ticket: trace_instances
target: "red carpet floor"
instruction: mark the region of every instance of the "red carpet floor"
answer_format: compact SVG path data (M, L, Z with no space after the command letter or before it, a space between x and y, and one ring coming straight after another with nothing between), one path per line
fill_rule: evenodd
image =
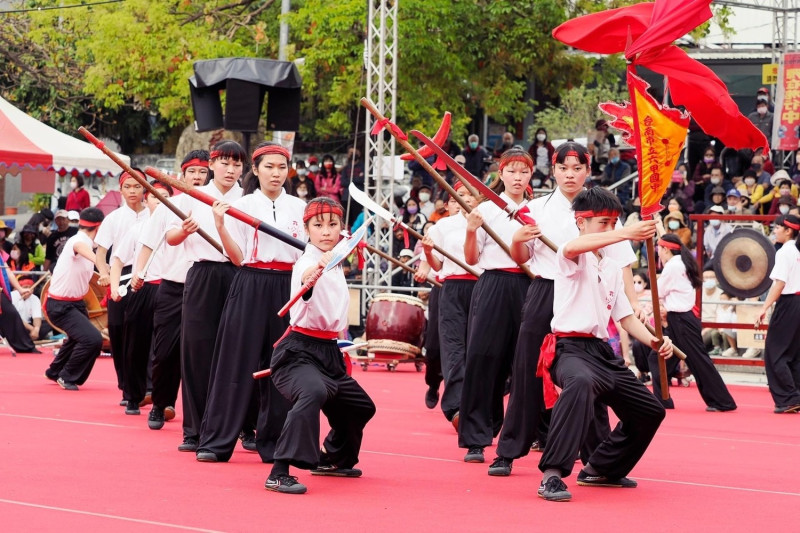
M798 531L796 510L800 504L800 415L776 415L771 413L771 399L765 387L731 387L740 409L732 413L706 413L695 386L673 390L678 408L670 413L644 458L631 475L641 483L636 490L577 487L573 476L565 480L574 494L571 503L550 503L535 497L540 478L537 453L515 462L511 478L489 478L487 465L464 464L454 431L438 410L426 410L423 401L425 384L412 365L401 365L394 374L376 366L365 372L357 368L354 375L374 399L379 411L366 432L361 460L363 479L318 478L293 470L310 489L306 496L282 495L263 490L269 466L260 463L257 454L238 449L229 464L204 464L175 449L181 440L180 414L159 432L146 428L147 407L140 416L125 416L114 382L111 359L100 359L88 383L78 392L66 392L42 376L50 354L10 356L6 349L0 352L0 531L153 531L178 529L200 531L501 531L514 529L521 531ZM488 448L487 461L493 459L493 448Z

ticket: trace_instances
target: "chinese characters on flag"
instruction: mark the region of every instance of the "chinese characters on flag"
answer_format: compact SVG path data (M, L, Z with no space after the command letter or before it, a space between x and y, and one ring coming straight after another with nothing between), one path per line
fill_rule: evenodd
M786 53L784 57L783 71L778 91L778 99L780 114L775 120L773 138L773 147L779 150L793 151L797 149L800 144L800 53Z

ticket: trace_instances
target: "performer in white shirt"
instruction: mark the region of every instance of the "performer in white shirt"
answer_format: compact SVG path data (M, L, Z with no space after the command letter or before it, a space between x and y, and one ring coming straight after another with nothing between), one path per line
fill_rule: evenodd
M110 282L110 253L114 245L119 245L127 231L138 222L149 217L149 212L143 202L144 190L141 184L127 173L123 172L119 179L120 191L123 198L123 205L112 212L105 218L97 233L95 240L97 245L96 266L99 273L98 285L103 286L108 286ZM107 325L118 388L123 391L124 377L124 365L123 358L124 350L123 329L125 309L127 304L126 299L115 302L109 298L108 305ZM123 275L129 274L131 270L131 263L126 263L122 271ZM123 394L121 405L127 406L129 399ZM138 169L133 170L144 179L144 174Z
M422 242L427 261L437 273L437 279L443 283L438 303L439 336L441 355L441 368L444 381L444 388L441 398L441 409L447 420L451 422L460 409L465 372L470 304L472 295L478 277L469 273L452 261L433 249L434 244L464 262L464 244L467 227L466 215L454 198L449 198L447 206L451 216L440 219L429 231ZM474 209L478 203L461 181L457 179L454 189L469 207Z
M662 272L658 280L659 295L667 312L667 320L676 345L684 351L687 357L685 361L695 378L700 395L707 406L706 410L712 412L732 411L736 409L736 404L705 348L701 331L700 311L695 306L695 291L703 285L696 262L691 253L674 234L665 234L658 241L658 254L663 266ZM651 370L654 383L660 381L660 374L657 368ZM660 389L654 385L654 393L660 393Z
M83 298L89 289L89 283L93 275L96 258L93 250L94 244L93 240L104 217L99 209L90 207L83 210L80 215L78 233L67 241L56 263L50 283L48 295L44 304L48 319L59 329L65 332L67 337L50 366L44 373L47 378L57 382L63 389L76 391L87 380L96 359L100 355L103 340L101 334L89 319Z
M173 246L183 243L186 256L194 262L186 276L183 298L183 318L181 334L181 353L182 403L184 411L183 428L184 438L178 451L192 452L196 451L207 398L212 361L217 332L229 288L237 269L225 255L221 253L195 232L201 228L219 243L220 237L215 225L212 207L192 198L182 196L182 209L189 217L182 222L176 218L167 233L166 242ZM209 165L213 180L207 185L197 189L221 201L231 203L241 198L242 190L238 182L249 156L237 142L225 140L216 144L211 152Z
M170 246L162 242L170 224L179 223L177 216L164 205L159 205L152 214L139 237L139 243L143 246L137 257L134 272L141 272L155 249L159 249L162 255L161 283L158 287L153 315L152 407L148 419L148 428L155 430L161 429L165 422L176 417L175 407L181 379L180 337L182 328L182 304L186 274L193 263L187 258L183 243L175 246ZM183 182L198 188L206 183L209 173L209 153L205 150L193 150L186 155L181 166ZM171 198L172 203L183 210L183 200L191 197L185 194Z
M578 237L579 231L573 220L572 201L584 188L584 184L590 172L589 153L583 145L568 142L559 146L552 156L552 167L557 186L552 193L529 201L525 207L536 224L526 224L515 233L511 247L512 255L519 262L529 262L530 268L538 276L530 284L523 307L520 330L515 349L511 388L506 415L496 450L497 456L489 468L489 476L510 476L513 460L526 456L531 449L542 451L546 445L550 411L543 408L542 379L536 376L540 349L545 336L550 333L550 323L553 317L553 281L559 268L556 253L546 246L538 237L545 236L558 246ZM629 242L619 242L608 247L606 252L622 266L628 300L637 302L633 286L630 265L636 257ZM595 410L595 420L581 448L581 457L587 457L604 440L610 431L606 408L601 407Z
M158 249L147 272L137 271L131 279L131 289L124 298L128 300L126 304L123 327L123 396L128 399L125 411L125 415L138 415L147 390L148 370L153 334L153 312L162 269L161 254ZM149 219L140 221L130 228L121 241L115 245L112 253L111 278L111 299L115 302L120 302L123 297L119 293L121 272L125 264L132 265L140 250L139 238ZM156 196L146 191L145 200L148 210L151 214L160 203ZM158 189L163 196L169 197L172 193L172 188L159 182L153 182L153 187Z
M226 252L234 264L241 267L235 275L221 317L213 356L207 403L196 457L201 462L226 462L231 458L238 437L244 425L257 383L252 378L253 372L269 368L273 347L289 325L289 317L279 317L278 312L289 298L292 268L303 252L234 218L223 216L230 206L224 201L214 205L215 224ZM255 148L252 158L252 169L245 179L245 194L232 206L302 241L307 240L302 218L306 202L285 192L283 185L287 177L290 160L290 153L279 144L264 141ZM290 404L274 387L270 378L259 380L260 394L256 445L263 462L272 462L276 443L283 427Z
M800 217L793 215L781 215L776 218L774 228L777 240L783 244L776 254L774 267L770 275L773 284L761 309L756 325L760 326L764 321L768 311L775 302L775 307L770 320L765 343L764 357L769 389L774 401L776 414L800 412L800 328L797 323L800 312L800 240L796 240L800 232Z
M539 463L543 476L538 495L549 501L567 501L572 497L561 478L570 475L574 466L576 450L580 448L594 419L594 410L598 401L608 405L621 420L615 429L591 454L577 478L578 485L633 488L638 484L626 477L643 455L665 416L665 410L647 388L627 369L622 358L616 356L607 342L609 318L616 320L633 336L659 350L659 354L664 358L672 356L672 344L666 336L659 348L659 342L636 317L624 291L623 266L611 258L605 247L622 240L652 238L656 231L654 221L643 222L647 229L643 236L637 227L614 229L622 207L616 196L603 188L597 187L578 193L573 202L574 215L581 236L559 247L555 274L552 330L542 347L538 370L544 381L545 404L549 407L554 403L547 445ZM563 388L557 400L555 386Z
M17 290L11 291L11 300L19 315L24 327L28 331L30 338L34 341L47 339L51 333L52 329L47 321L43 321L42 311L42 307L40 299L30 291L34 283L32 279L21 279L19 284L24 293Z
M467 449L464 462L484 463L483 450L500 431L503 422L504 394L506 381L509 375L520 325L522 306L531 280L513 260L480 226L485 221L508 246L511 242L512 236L521 226L516 220L510 219L507 213L491 202L484 202L468 215L464 251L466 263L482 268L483 272L475 286L471 303L465 375L460 410L453 422L459 431L458 445ZM525 201L525 194L535 166L531 157L525 150L511 148L502 154L499 165L501 196L512 208L521 207Z
M344 477L361 477L362 471L353 467L358 463L364 427L375 414L375 406L369 396L352 377L348 376L336 339L348 326L349 294L342 268L338 266L322 275L314 287L290 309L291 330L276 345L271 361L272 379L277 389L292 405L275 450L273 466L265 484L266 490L294 494L306 493L306 487L289 474L289 466L312 470L313 475ZM293 294L319 269L331 260L330 250L338 243L343 219L343 207L329 198L318 198L308 203L303 218L311 243L294 266L291 280ZM331 428L320 449L320 412L325 414Z

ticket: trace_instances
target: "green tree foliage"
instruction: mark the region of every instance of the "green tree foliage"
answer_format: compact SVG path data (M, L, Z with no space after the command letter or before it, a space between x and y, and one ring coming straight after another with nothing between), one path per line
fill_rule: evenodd
M593 131L597 119L602 117L607 118L598 108L599 103L607 101L614 101L620 103L629 99L627 90L622 84L601 84L591 87L584 85L571 88L562 95L559 106L548 106L534 116L537 127L544 127L551 139L573 138L586 137L588 132Z

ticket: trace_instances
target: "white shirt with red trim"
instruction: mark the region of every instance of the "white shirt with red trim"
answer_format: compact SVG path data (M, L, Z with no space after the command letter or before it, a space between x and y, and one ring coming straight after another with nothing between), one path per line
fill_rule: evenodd
M95 243L107 250L112 249L114 245L118 245L127 232L138 222L148 219L150 214L148 209L142 205L143 209L137 213L126 204L124 204L105 217L99 228L95 237ZM130 262L123 266L131 266Z
M153 212L141 231L138 239L140 244L160 253L160 258L154 259L154 263L158 260L160 264L156 266L157 271L153 271L153 264L148 272L152 271L162 279L178 283L185 283L187 273L192 264L185 251L183 242L176 246L170 246L163 238L171 225L180 222L179 218L164 205L159 205ZM182 195L169 200L183 212L183 201L189 195Z
M429 235L436 245L458 259L465 263L464 246L467 224L466 218L463 214L460 213L440 219L429 231ZM467 271L434 249L432 254L443 263L441 269L437 273L437 279L442 280L450 276L467 274ZM472 269L482 274L482 268L473 265Z
M307 298L303 297L294 304L290 311L290 325L310 329L335 332L344 331L348 326L349 292L341 266L339 265L321 276L311 291L311 296ZM302 285L302 275L308 269L317 265L323 253L320 249L310 243L303 254L293 267L291 285L291 295L296 294Z
M664 306L667 311L678 312L687 312L694 308L696 300L696 291L692 286L687 274L685 266L680 255L674 255L664 266L662 272L657 281L660 298L664 301Z
M282 188L279 196L274 202L258 189L251 194L243 196L231 205L232 206L293 237L305 242L307 238L303 221L303 215L306 205L304 201L288 194ZM231 236L243 253L243 265L258 262L274 262L295 263L304 252L228 215L225 220L225 226Z
M795 240L789 240L776 252L774 266L769 278L773 280L780 280L784 282L785 286L781 294L793 294L800 293L800 251L797 249Z
M554 278L554 316L551 322L551 328L554 333L578 333L589 334L606 341L609 337L607 326L611 317L616 321L634 313L624 291L622 266L609 256L605 247L600 250L601 260L592 252L580 254L575 261L565 258L562 245L557 253L558 269Z
M142 248L140 238L145 226L152 219L147 219L136 224L130 229L118 244L113 247L112 259L117 258L124 264L133 264ZM154 256L144 278L145 283L161 279L162 263L160 249L154 251Z
M74 247L79 242L87 244L91 249L94 245L91 238L84 231L80 231L67 241L57 261L50 282L48 294L63 298L82 298L88 291L91 278L94 271L94 263L75 252Z
M480 258L477 266L484 270L520 268L513 260L483 228L477 228L476 237ZM513 235L521 226L516 220L510 218L506 212L490 201L485 201L476 207L483 217L484 221L501 239L506 245L510 246ZM506 193L501 193L500 197L508 203L511 208L516 209L524 204L517 205Z
M563 194L560 189L556 188L553 193L536 198L528 202L529 216L535 220L543 235L559 247L579 236L579 231L576 225L571 203ZM533 273L547 279L554 279L559 267L556 252L550 250L539 238L526 242L531 258L528 263ZM605 248L606 252L610 258L625 266L629 265L637 260L629 241L623 241ZM616 229L623 227L618 219Z
M219 244L222 244L215 223L212 207L200 201L193 198L187 194L180 197L184 200L182 212L192 217L206 233ZM211 245L196 232L187 237L183 243L187 259L195 261L229 262L229 258ZM213 182L196 189L218 200L223 200L231 205L242 196L242 189L238 184L234 184L228 192L223 194ZM176 216L168 229L181 228L181 222Z

